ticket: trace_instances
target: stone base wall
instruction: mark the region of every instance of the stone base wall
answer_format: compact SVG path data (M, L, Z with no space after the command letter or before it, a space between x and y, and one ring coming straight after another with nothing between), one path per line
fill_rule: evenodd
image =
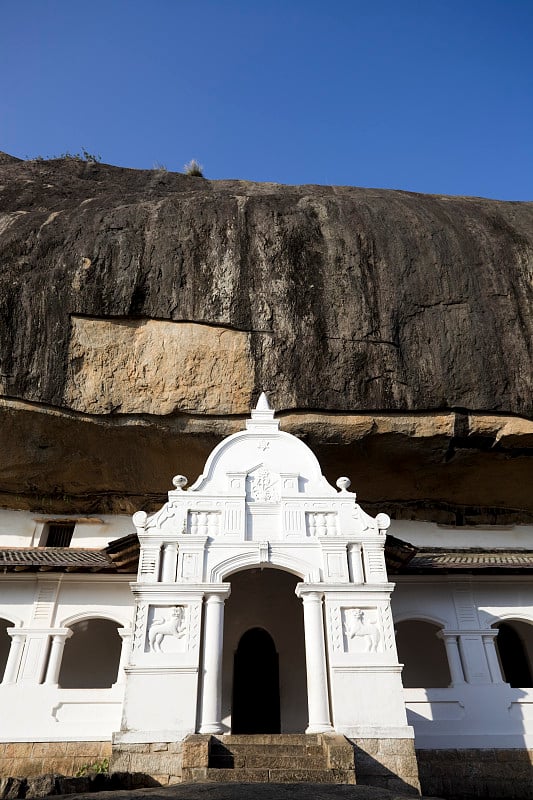
M110 772L130 772L142 773L150 776L161 785L179 783L182 779L182 752L183 742L173 742L140 743L130 744L122 743L113 745L113 750L110 762Z
M502 800L513 798L517 800L533 800L533 750L519 749L455 749L437 750L417 749L417 754L421 786L423 794L440 796L451 800L465 800L479 798L492 798Z
M401 793L418 795L420 790L418 766L413 739L350 739L355 747L355 765L356 783L384 788Z
M81 769L111 758L112 750L111 742L107 741L95 742L59 742L24 742L0 743L0 777L30 777L50 773L56 773L68 776L74 776Z

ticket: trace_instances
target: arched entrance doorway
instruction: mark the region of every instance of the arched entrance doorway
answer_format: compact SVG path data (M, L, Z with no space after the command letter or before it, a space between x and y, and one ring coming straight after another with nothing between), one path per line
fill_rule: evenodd
M222 674L222 722L233 733L304 733L308 723L307 686L302 602L295 596L295 588L300 579L290 573L275 568L255 569L240 572L226 578L231 584L231 594L225 604L224 625L224 644ZM275 709L268 714L262 703L262 696L268 695ZM252 707L257 721L250 721Z
M232 733L239 734L272 733L280 733L279 657L272 638L268 632L261 628L252 628L242 635L234 657L232 717Z

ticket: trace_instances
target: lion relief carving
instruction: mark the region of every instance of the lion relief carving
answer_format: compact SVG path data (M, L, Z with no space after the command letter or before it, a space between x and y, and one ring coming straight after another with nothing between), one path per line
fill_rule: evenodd
M171 637L177 640L183 639L187 632L187 628L185 618L185 606L176 606L169 609L162 618L154 618L148 630L148 638L149 648L151 652L159 653L163 652L161 647L165 637Z

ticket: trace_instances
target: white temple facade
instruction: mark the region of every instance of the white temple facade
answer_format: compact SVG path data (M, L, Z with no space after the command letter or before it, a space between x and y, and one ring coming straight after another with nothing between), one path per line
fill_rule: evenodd
M118 741L160 741L194 732L219 734L235 730L231 703L248 707L259 733L266 725L271 733L336 731L349 736L412 738L413 732L407 724L390 602L393 585L387 581L384 553L385 533L391 521L385 514L370 518L358 505L347 478L339 478L337 490L327 482L312 451L297 438L282 431L263 394L245 430L227 438L211 453L202 476L185 492L186 478L177 475L167 504L153 517L140 512L133 516L141 547L138 581L132 586L136 604L133 643L127 674L123 719ZM243 675L244 689L228 676L239 672L238 647L247 631L256 628L255 637L243 655L246 670L256 672L278 639L289 639L279 657L279 678L275 669L265 672L285 689L264 685L264 690L279 707L275 720L259 720L261 701L253 712L254 693L240 697L250 679ZM251 569L254 576L240 602L253 607L256 618L231 605L232 579ZM299 630L285 627L298 602L303 623L303 640L299 654L295 652ZM244 734L253 720L240 719L239 730ZM282 578L279 572L296 577L295 587ZM271 636L272 629L279 628L279 636ZM235 668L229 657L235 651Z

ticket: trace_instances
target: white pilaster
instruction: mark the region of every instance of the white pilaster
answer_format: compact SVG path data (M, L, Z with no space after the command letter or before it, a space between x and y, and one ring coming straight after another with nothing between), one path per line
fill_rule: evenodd
M72 634L72 630L67 628L53 633L51 637L51 644L44 684L57 686L61 665L64 648L66 641Z
M317 591L306 591L305 586L298 584L295 594L303 600L305 644L306 652L307 682L309 722L305 733L314 733L325 732L333 730L330 717L325 650L325 643L322 604L322 593Z
M203 675L200 733L205 734L223 733L223 727L221 723L221 696L223 641L224 607L225 598L229 596L229 586L222 592L210 593L205 596Z
M470 684L484 684L492 682L486 652L480 630L462 631L458 632L458 638L460 653L466 680Z
M16 683L25 638L25 634L18 628L8 628L7 631L11 638L11 645L2 683L5 684L11 684Z
M490 632L483 632L482 637L489 669L490 675L493 683L500 684L504 683L502 672L498 656L496 650L495 641L498 634L497 629Z
M162 572L161 578L163 582L172 583L176 581L178 546L176 542L170 542L165 544L163 549Z
M125 680L125 668L128 664L132 641L132 632L131 628L119 628L117 631L121 638L122 642L120 658L117 674L116 684L122 684Z
M452 634L441 631L438 634L444 641L450 672L452 686L463 685L465 681L462 663L458 645L457 634Z

